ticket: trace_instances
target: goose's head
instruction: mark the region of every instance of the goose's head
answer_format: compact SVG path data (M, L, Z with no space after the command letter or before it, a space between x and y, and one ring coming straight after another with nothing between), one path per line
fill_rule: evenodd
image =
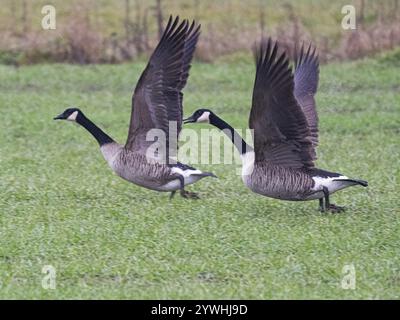
M79 115L83 115L83 114L80 109L76 108L67 108L66 110L54 118L54 120L65 120L72 121L76 122Z
M183 120L184 123L210 123L210 118L214 115L212 111L208 109L198 109L189 117Z

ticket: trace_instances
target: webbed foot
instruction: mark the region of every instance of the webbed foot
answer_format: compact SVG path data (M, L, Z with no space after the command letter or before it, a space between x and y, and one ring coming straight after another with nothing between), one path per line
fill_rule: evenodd
M201 198L196 194L198 193L190 192L185 190L181 190L180 194L183 198L188 199L194 199L196 200Z
M338 213L343 212L345 211L345 207L341 206L333 205L335 204L330 204L328 208L327 207L327 211L330 211L332 213Z

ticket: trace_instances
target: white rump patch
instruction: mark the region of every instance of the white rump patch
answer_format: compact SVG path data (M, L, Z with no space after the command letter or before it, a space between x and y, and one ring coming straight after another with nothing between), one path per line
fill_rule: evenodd
M190 169L184 170L180 168L176 167L173 167L172 169L172 173L176 173L181 175L185 178L187 178L194 174L202 174L202 171L196 169L194 170Z
M324 186L328 189L329 193L332 193L339 190L349 186L349 183L346 183L346 181L335 181L333 180L340 179L350 179L346 176L330 177L319 177L318 176L311 178L315 181L315 185L312 190L316 191L318 190L322 190Z
M202 177L200 176L194 176L194 174L199 175L197 174L202 174L202 171L195 169L196 170L190 169L184 170L180 168L176 167L171 168L172 173L180 174L184 179L184 184L185 186L196 182ZM159 188L159 190L164 191L172 191L180 189L180 181L181 180L178 179L171 181Z

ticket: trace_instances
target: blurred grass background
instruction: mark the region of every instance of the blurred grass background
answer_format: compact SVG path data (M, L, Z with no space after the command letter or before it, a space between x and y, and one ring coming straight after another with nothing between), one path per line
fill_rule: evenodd
M187 189L199 193L201 200L191 201L176 197L170 202L167 193L158 193L131 184L114 175L103 159L95 141L85 130L70 123L52 121L53 117L71 105L78 106L95 122L119 142L125 141L128 129L132 88L145 66L144 62L115 65L88 65L46 64L20 67L0 66L0 128L7 128L0 137L0 298L61 299L81 298L92 299L219 299L236 298L259 299L363 299L400 298L400 240L399 199L400 159L399 136L400 120L399 51L373 58L322 65L317 101L320 123L320 144L317 166L370 181L368 188L350 188L332 195L332 202L348 208L342 215L322 214L318 211L318 201L300 202L279 201L254 194L244 186L236 170L240 165L192 164L200 169L215 172L220 179L205 179ZM255 67L250 59L232 62L220 61L216 64L194 63L184 97L184 114L189 115L198 107L209 107L238 129L247 127ZM53 265L57 272L57 290L46 290L41 287L43 265ZM354 264L356 272L356 290L341 289L342 269L346 264ZM199 130L208 126L186 125L186 129Z
M170 14L197 20L202 24L202 34L195 57L201 61L212 62L218 57L248 50L261 35L274 36L290 53L294 46L302 41L312 41L317 45L322 61L357 58L394 48L400 44L400 9L399 0L374 1L370 0L297 0L250 0L246 1L236 0L168 0L143 1L139 0L79 0L66 1L58 0L1 0L0 13L0 63L19 65L42 62L105 63L114 63L133 60L151 51L158 40L158 35ZM42 30L41 25L42 16L41 7L50 3L56 8L57 30ZM342 6L350 4L355 6L357 15L357 30L342 30L341 21L344 16L341 12Z
M0 62L7 65L0 65L0 126L3 130L0 144L0 298L63 299L79 298L212 299L236 298L259 299L367 299L400 298L400 231L399 208L400 150L399 146L400 110L400 66L398 1L305 1L210 1L122 1L0 0ZM368 180L369 188L351 188L333 195L332 202L348 207L345 213L338 215L319 214L317 201L298 203L274 200L253 193L245 187L236 172L239 165L193 164L200 169L215 172L220 179L205 179L189 188L202 196L196 203L178 197L168 202L168 194L157 193L133 185L115 176L103 160L95 141L82 129L67 123L57 123L51 119L68 106L77 106L119 142L123 142L127 135L132 90L158 38L158 15L161 9L163 25L169 13L200 20L203 31L184 97L184 114L189 115L199 107L209 107L237 128L247 128L255 70L249 48L262 33L278 38L289 51L301 40L316 42L323 61L332 63L321 66L321 80L316 98L320 120L320 144L317 166ZM356 32L341 29L341 6L349 3L356 5L359 24ZM43 31L40 26L42 5L53 4L57 10L57 31ZM57 271L57 290L44 290L41 285L43 265L53 265ZM343 290L340 285L345 264L354 264L357 278L356 290ZM197 131L207 127L186 126ZM127 62L119 65L96 64Z

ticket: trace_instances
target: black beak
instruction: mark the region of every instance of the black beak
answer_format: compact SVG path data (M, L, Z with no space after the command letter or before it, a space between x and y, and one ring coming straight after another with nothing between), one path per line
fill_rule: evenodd
M189 117L185 119L183 119L183 123L185 124L189 123L193 123L196 122L195 118L192 116Z
M53 120L60 120L65 119L63 115L63 113L53 118Z

